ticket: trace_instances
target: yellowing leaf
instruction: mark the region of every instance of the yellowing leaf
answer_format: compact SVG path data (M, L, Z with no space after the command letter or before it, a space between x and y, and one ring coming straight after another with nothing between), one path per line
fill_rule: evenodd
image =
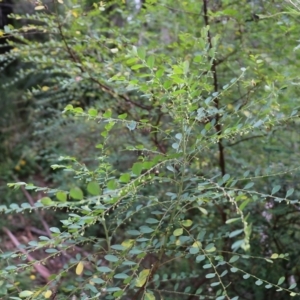
M188 219L183 221L182 220L182 225L186 227L190 227L193 223L193 221Z
M146 292L144 296L144 300L155 300L155 297L152 293Z
M77 275L81 275L83 271L84 267L84 266L83 262L79 262L76 268L76 273Z
M127 249L132 247L134 244L134 240L133 239L129 239L124 241L120 244Z
M63 4L63 0L56 0L59 2L57 3Z
M202 243L199 241L195 241L192 245L192 247L196 248L200 248L199 249L202 247Z
M276 259L280 256L276 253L273 253L271 256L271 259Z
M42 89L42 91L48 91L49 89L49 87L47 86L43 86Z
M181 236L183 233L183 229L181 228L177 228L179 229L175 229L173 232L173 235L176 236Z
M76 18L78 17L78 15L76 11L72 11L72 15Z
M45 9L45 6L41 5L37 6L36 5L35 10L41 10Z
M135 286L137 287L141 287L144 286L145 283L149 275L150 271L150 269L144 269L144 270L140 272L138 278L137 278Z
M47 299L51 297L52 293L52 291L51 290L47 290L44 294L44 297Z

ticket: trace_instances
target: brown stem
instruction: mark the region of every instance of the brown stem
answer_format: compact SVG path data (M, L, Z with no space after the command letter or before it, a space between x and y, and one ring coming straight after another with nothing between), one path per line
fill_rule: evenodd
M221 170L223 177L226 173L225 163L224 148L222 141L221 134L222 136L222 126L220 123L220 116L218 113L216 116L216 120L215 129L219 137L218 141L219 157L219 166ZM217 63L216 59L213 59L211 67L211 69L213 76L213 81L214 91L218 93L218 86L217 67ZM207 0L203 0L203 8L204 16L203 14L205 26L209 27L208 9ZM210 30L207 31L207 36L209 44L209 48L211 49L213 48ZM214 101L215 106L218 110L219 108L219 99L217 96Z
M44 219L41 214L36 211L35 211L43 226L49 237L50 235L51 237L51 232L47 223ZM33 199L29 193L24 187L25 186L21 186L21 189L23 193L32 207L34 207L34 203L35 204ZM21 181L16 177L14 177L15 182L16 181Z
M27 260L32 262L36 260L29 254L27 252L24 248L20 247L20 244L18 240L12 233L12 232L5 227L2 227L2 229L7 235L15 246L19 249L19 251L26 255L27 259ZM49 270L45 267L39 263L34 263L33 265L36 270L47 282L49 281L48 279L51 274Z

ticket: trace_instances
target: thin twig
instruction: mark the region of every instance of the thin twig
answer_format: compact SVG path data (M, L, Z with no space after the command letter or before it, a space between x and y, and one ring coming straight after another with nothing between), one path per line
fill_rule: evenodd
M42 216L42 215L35 210L36 213L39 219L48 235L49 236L51 236L51 232L47 223ZM21 189L23 193L32 207L34 207L35 204L33 199L29 193L24 187L25 186L21 186ZM15 182L16 181L21 181L16 177L14 177Z

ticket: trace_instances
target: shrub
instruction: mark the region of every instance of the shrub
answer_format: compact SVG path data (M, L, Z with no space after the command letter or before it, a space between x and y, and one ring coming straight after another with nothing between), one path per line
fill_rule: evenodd
M7 59L17 57L26 64L18 74L19 78L33 74L45 74L38 85L28 91L27 98L34 102L37 108L43 110L46 103L56 110L64 107L59 123L61 132L65 132L69 123L75 132L83 123L99 135L92 134L95 145L94 159L86 161L86 156L61 155L51 169L73 175L53 188L21 182L8 184L12 187L45 194L36 202L0 207L6 213L35 212L40 218L46 234L21 246L15 236L5 227L5 232L19 250L1 254L1 258L10 262L1 272L3 295L12 294L11 299L67 298L97 299L237 299L241 297L264 299L280 291L293 296L299 295L293 276L281 273L287 267L288 253L273 251L273 243L259 246L270 237L266 230L270 209L282 211L299 202L291 198L295 188L283 187L273 180L269 192L262 184L272 176L279 178L276 168L249 166L249 170L236 169L247 159L230 148L231 144L244 142L258 135L267 136L268 132L291 122L297 118L298 111L285 108L278 113L281 92L270 80L276 79L273 73L266 79L258 57L252 57L249 63L230 72L224 67L218 68L217 50L222 36L214 35L209 23L207 3L203 0L203 18L201 30L184 26L180 14L177 21L181 31L175 39L164 18L177 16L176 10L160 10L155 1L148 1L140 12L127 10L124 4L116 3L108 13L103 3L90 6L80 5L80 1L56 1L52 12L47 6L40 4L36 7L38 13L27 18L41 23L33 28L48 35L43 43L26 39L26 28L10 29L12 35L24 43L9 42L14 49L6 55ZM18 288L16 273L29 272L33 267L46 284L29 288L22 285ZM50 227L45 221L44 213L47 209L64 213L58 225ZM252 94L254 73L260 83L270 82L264 88L255 90L256 99ZM89 132L82 131L85 139L74 141L74 144L87 143ZM187 12L197 8L193 1L184 5ZM231 101L238 90L247 96L235 101ZM57 135L53 127L41 128L42 132ZM160 29L162 44L152 41ZM234 77L225 76L220 80L218 69L222 74L235 73ZM84 97L94 98L88 104ZM287 168L279 174L290 173Z

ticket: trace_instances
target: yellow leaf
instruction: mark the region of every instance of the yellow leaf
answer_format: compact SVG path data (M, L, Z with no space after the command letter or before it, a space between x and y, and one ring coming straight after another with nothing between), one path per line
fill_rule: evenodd
M134 241L133 239L129 239L124 241L120 244L124 247L125 247L126 250L130 248L134 245Z
M184 220L182 221L182 225L186 227L190 227L193 223L193 221L188 219L189 220Z
M72 15L76 18L78 17L78 15L76 11L72 11Z
M150 271L150 269L144 269L144 270L140 272L138 278L137 278L135 286L137 287L141 287L144 286L145 283L149 275Z
M63 0L58 0L58 3L63 4Z
M0 36L1 38L4 34L4 33L1 29L0 31Z
M48 91L49 89L49 87L47 86L43 86L42 89L42 91Z
M84 266L83 262L79 262L76 268L76 273L77 275L81 275L83 271L84 267Z
M51 297L52 293L52 291L51 290L47 290L44 294L44 297L47 299Z
M202 243L199 241L195 241L192 245L193 248L199 248L199 250L202 246Z
M41 10L45 9L45 6L41 5L37 6L36 5L35 10Z

